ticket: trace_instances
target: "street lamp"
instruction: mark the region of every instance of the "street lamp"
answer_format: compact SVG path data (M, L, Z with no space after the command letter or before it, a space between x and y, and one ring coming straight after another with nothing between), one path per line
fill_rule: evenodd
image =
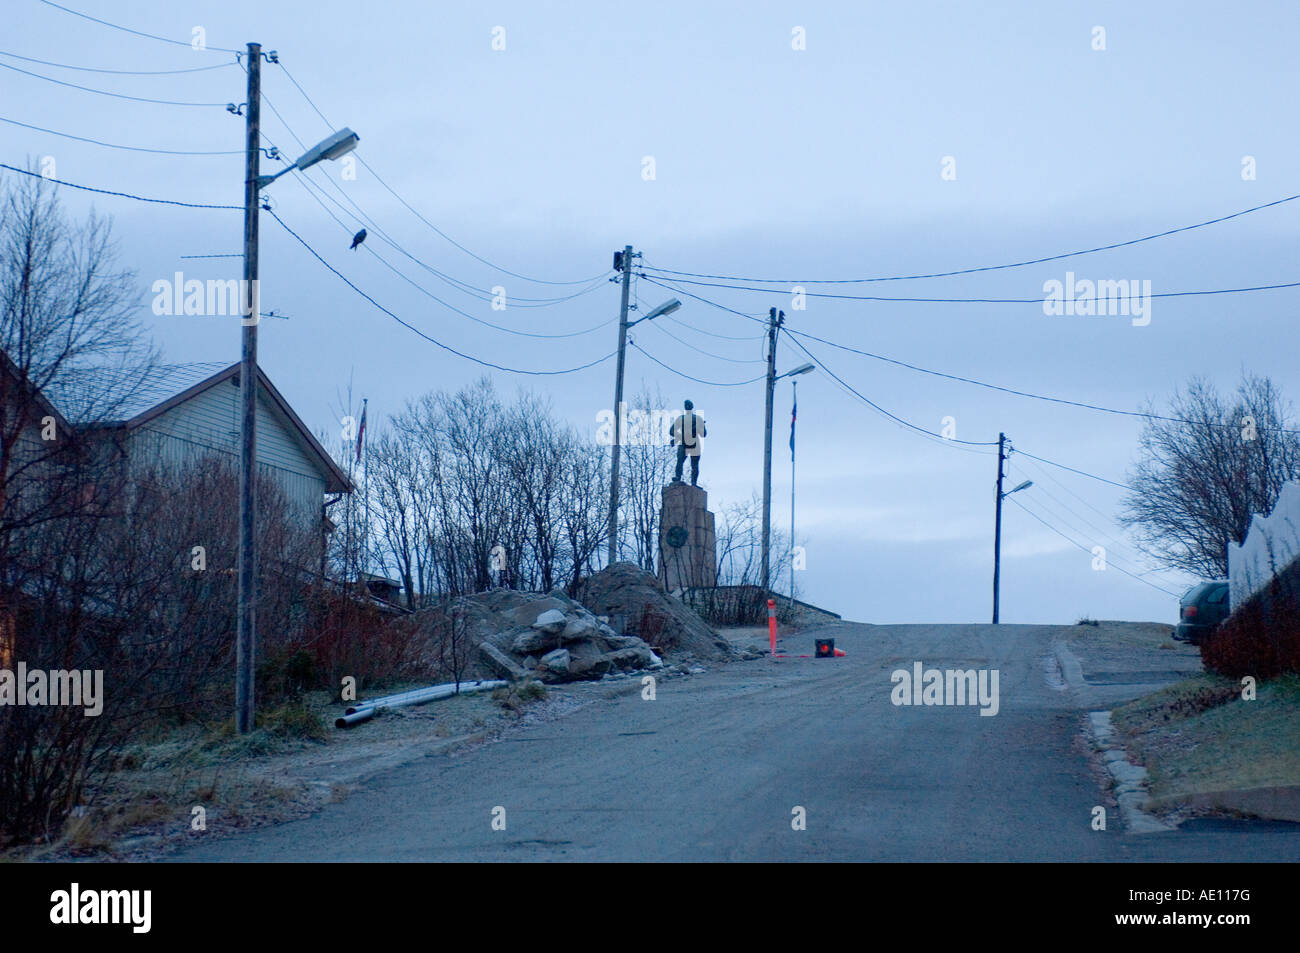
M359 141L359 136L346 127L321 142L305 153L295 162L274 175L258 177L258 189L264 188L289 172L296 170L304 171L324 160L336 160L353 151Z
M668 300L633 322L628 322L630 280L633 255L631 246L626 246L624 252L615 254L615 265L622 271L623 283L621 303L614 412L614 441L612 446L610 504L607 524L608 540L608 564L613 565L618 556L619 467L620 463L623 385L627 336L628 329L643 321L648 321L676 311L681 307L681 301L675 298Z
M257 556L255 539L256 477L257 325L260 317L260 295L258 290L259 212L259 191L292 169L304 170L326 159L337 159L354 149L360 137L347 128L340 130L310 149L291 166L272 176L260 176L260 71L262 56L260 43L248 43L244 252L244 303L248 309L242 320L240 384L240 483L236 663L236 731L242 735L254 729L256 628L255 601Z
M993 584L993 599L992 624L999 624L1000 584L1000 556L1002 505L1003 500L1013 494L1033 486L1032 481L1024 481L1010 491L1003 492L1002 488L1004 476L1002 467L1006 457L1005 450L1006 438L1004 433L999 433L998 468L995 519L995 550Z
M635 321L628 323L628 327L630 328L643 321L652 320L660 316L673 313L680 308L682 304L680 300L673 298L661 304L640 318Z

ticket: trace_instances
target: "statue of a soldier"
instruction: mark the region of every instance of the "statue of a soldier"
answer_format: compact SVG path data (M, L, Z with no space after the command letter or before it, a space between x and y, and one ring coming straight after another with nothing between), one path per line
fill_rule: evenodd
M670 437L677 447L677 456L674 483L681 482L685 460L689 456L691 460L691 485L698 485L698 479L701 445L700 439L707 435L704 417L694 413L692 400L685 400L684 405L684 413L673 422L670 429Z

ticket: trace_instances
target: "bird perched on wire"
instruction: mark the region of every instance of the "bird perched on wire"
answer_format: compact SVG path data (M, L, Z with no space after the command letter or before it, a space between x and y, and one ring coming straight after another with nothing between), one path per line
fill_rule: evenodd
M350 247L350 250L354 250L363 242L364 242L367 236L367 232L365 227L355 234Z

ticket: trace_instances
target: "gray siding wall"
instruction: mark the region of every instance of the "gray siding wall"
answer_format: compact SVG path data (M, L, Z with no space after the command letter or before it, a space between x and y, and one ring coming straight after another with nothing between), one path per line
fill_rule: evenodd
M215 451L229 456L237 463L239 452L238 387L225 380L151 420L133 433L130 454L134 462L152 461L181 467L196 457ZM277 481L293 504L314 524L318 520L325 490L325 479L302 448L291 430L263 396L258 403L257 432L257 458L260 473Z

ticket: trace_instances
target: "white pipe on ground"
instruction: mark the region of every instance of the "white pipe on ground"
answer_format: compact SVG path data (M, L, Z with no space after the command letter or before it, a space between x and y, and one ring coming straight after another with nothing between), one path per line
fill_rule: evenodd
M346 709L345 715L336 720L336 728L344 728L369 720L380 710L421 704L455 695L488 690L506 686L508 682L501 680L481 680L459 683L459 693L455 682L413 690L358 703Z
M347 728L371 719L377 713L376 709L370 708L364 708L356 711L351 710L336 719L335 724L337 729L342 729Z

